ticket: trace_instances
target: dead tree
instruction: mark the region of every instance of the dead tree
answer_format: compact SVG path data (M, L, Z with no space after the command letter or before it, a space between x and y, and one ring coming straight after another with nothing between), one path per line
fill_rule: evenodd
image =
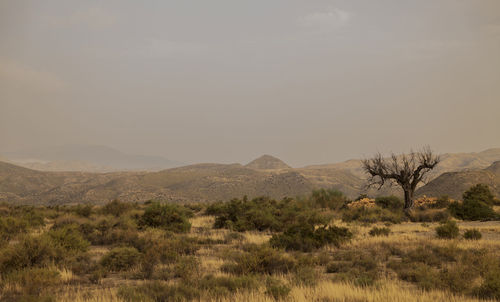
M378 152L373 158L363 160L363 169L369 176L369 181L368 186L378 185L378 190L386 183L399 185L403 189L405 202L404 207L406 213L413 207L413 197L418 184L423 181L425 174L434 168L440 161L440 157L432 152L430 148L427 147L418 152L411 152L408 154L397 155L393 153L389 158L385 158Z

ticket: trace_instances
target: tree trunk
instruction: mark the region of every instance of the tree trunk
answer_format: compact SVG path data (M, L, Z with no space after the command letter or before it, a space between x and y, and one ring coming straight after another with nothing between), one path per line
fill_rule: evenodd
M405 197L404 211L407 213L412 209L413 205L413 194L414 194L413 190L409 189L404 189L404 199Z

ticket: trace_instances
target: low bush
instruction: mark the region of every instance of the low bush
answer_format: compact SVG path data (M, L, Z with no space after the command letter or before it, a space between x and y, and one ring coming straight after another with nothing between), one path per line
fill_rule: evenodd
M470 230L466 230L463 235L464 238L470 240L478 240L482 238L482 235L480 231L476 229L468 229Z
M330 218L319 214L319 211L310 208L305 202L301 202L288 198L278 201L264 197L260 197L251 200L243 199L234 199L229 202L220 204L215 204L206 210L211 213L217 213L214 228L225 228L240 232L253 230L262 231L268 230L275 231L282 231L290 225L303 222L317 224L326 223Z
M305 252L309 252L327 245L333 245L338 247L341 244L350 240L353 235L347 228L334 226L324 226L316 227L312 225L304 223L302 224L292 225L281 234L274 234L270 240L271 246L288 250L296 250Z
M27 269L18 270L4 276L2 281L6 284L10 284L10 288L14 288L18 287L22 288L22 293L38 296L39 295L50 286L58 285L60 281L60 274L57 270L45 268L25 268Z
M164 284L158 281L154 281L152 282L147 282L138 286L122 286L118 291L118 296L125 301L135 302L136 301L150 302L165 301L181 302L194 300L200 298L200 294L197 288L181 284L179 285L170 285Z
M476 289L474 293L478 296L485 299L500 299L500 267L498 266L493 268L485 274L483 283Z
M447 209L451 202L449 197L446 195L442 195L444 196L441 196L433 203L429 205L429 208L440 209Z
M112 215L116 217L119 217L128 211L132 208L132 205L129 203L122 202L116 199L104 205L101 209L101 213L105 214L106 215Z
M320 189L318 190L314 190L311 195L310 199L312 203L315 207L326 208L334 210L339 210L347 204L348 200L346 196L341 192L337 190L331 189Z
M369 235L372 236L387 236L390 234L391 230L387 227L383 227L379 228L378 227L374 227L369 231Z
M459 235L459 230L458 226L456 222L452 220L448 220L448 221L441 223L440 226L436 227L436 234L438 238L449 239L457 238Z
M87 240L84 239L82 235L78 229L76 225L68 225L66 226L50 230L47 234L51 239L55 245L62 248L66 253L75 254L86 251L90 244Z
M22 219L11 217L0 217L0 243L9 241L19 234L26 233L28 227L28 223Z
M348 209L343 212L342 219L345 222L351 222L356 221L366 223L384 222L397 223L401 223L405 218L404 211L392 211L388 209L383 209L377 206L373 208L366 208L364 207Z
M25 269L29 268L46 266L53 263L58 263L64 256L55 248L53 243L48 236L27 236L21 238L19 242L13 245L8 246L0 252L0 271L3 273L10 272L14 270Z
M391 195L392 196L385 196L377 197L375 200L375 204L381 207L381 208L393 210L402 210L404 206L404 201L399 198L399 197Z
M141 255L135 248L131 247L119 247L113 249L103 256L101 261L101 265L111 271L124 271L134 267L137 263L138 265Z
M266 294L272 297L276 300L285 300L288 296L291 290L291 288L279 280L271 277L266 278Z
M319 274L317 270L312 266L310 266L298 265L294 272L292 277L293 279L294 284L299 285L312 286L316 284L319 278Z
M84 205L80 205L76 206L75 211L76 214L82 217L88 217L93 213L93 209L92 205L88 204Z
M445 209L416 209L412 211L411 210L409 217L412 222L437 222L449 220L450 216L449 212Z
M260 274L266 274L287 273L293 271L297 266L297 260L281 252L266 245L259 245L251 244L244 247L245 251L241 253L237 253L231 256L234 263L227 263L223 265L221 269L226 272L239 275Z
M246 290L250 290L255 289L259 286L259 281L253 276L232 276L228 277L224 276L219 276L207 275L202 278L199 283L198 287L202 290L208 293L208 295L215 297L221 297L237 291Z
M366 286L373 285L380 275L378 262L382 260L383 255L379 254L375 254L370 251L364 251L348 249L338 251L334 256L333 261L327 264L326 268L326 272L330 274L334 274L334 280L353 282L357 285L362 286Z
M185 256L180 259L175 265L174 270L174 277L181 279L184 284L196 284L200 280L201 274L200 262L196 257L192 256Z
M153 202L146 208L144 213L139 220L139 225L144 226L158 228L178 233L185 233L190 230L191 226L188 219L191 215L191 212L187 209L181 206L172 204L162 204L158 202Z

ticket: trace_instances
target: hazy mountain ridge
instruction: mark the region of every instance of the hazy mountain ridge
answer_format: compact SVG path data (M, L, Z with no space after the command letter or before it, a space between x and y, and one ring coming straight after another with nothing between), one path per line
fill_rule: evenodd
M134 155L125 153L106 146L96 145L64 145L62 146L28 150L22 150L14 152L3 152L2 155L7 158L9 162L22 166L43 171L77 171L100 172L108 172L126 170L160 170L173 167L182 166L182 163L157 156Z
M264 155L247 164L245 167L253 169L261 170L284 169L290 169L291 167L279 159L270 155Z
M313 188L333 188L341 191L351 198L355 198L361 193L367 193L371 196L393 194L402 194L397 187L385 187L380 190L366 188L366 179L360 173L359 159L342 163L293 169L277 158L266 156L258 159L245 166L238 164L198 164L163 170L156 172L122 172L100 173L78 172L45 172L32 170L0 161L0 201L15 203L44 204L59 204L85 202L94 203L103 203L116 198L126 201L139 202L155 199L174 201L192 201L199 202L225 200L246 195L253 197L264 195L276 198L309 194ZM439 169L445 171L455 168L460 172L448 172L434 179L417 191L418 195L438 196L446 194L454 198L459 198L468 187L479 182L489 184L494 191L500 195L500 163L496 162L485 169L473 169L469 167L482 166L500 155L500 149L491 149L484 152L461 154L445 154ZM272 170L268 167L279 167Z

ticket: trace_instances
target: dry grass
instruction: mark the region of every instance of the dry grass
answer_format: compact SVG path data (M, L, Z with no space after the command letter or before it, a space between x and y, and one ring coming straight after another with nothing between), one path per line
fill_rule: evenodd
M316 286L312 287L297 286L292 288L286 301L297 302L320 301L345 302L385 302L389 301L398 302L435 302L439 301L460 302L486 302L489 300L481 300L454 295L448 292L442 291L423 291L398 281L386 280L381 282L379 286L375 287L358 287L350 283L326 281L319 282ZM89 302L120 302L124 301L118 297L116 288L102 288L90 290L81 288L69 288L63 293L58 296L58 301ZM226 297L217 299L205 298L201 297L200 301L207 302L231 302L235 301L250 302L275 302L273 298L265 294L264 288L250 292L242 291Z
M435 302L440 301L463 302L481 301L472 298L457 296L447 291L423 291L408 283L394 279L385 279L378 282L376 286L360 287L350 283L330 280L331 276L323 273L315 286L310 287L293 285L286 301L292 301L301 302L305 301L360 302L404 301L413 302ZM476 241L471 241L462 239L448 240L436 239L435 234L435 228L439 223L403 223L389 226L391 230L389 236L372 237L368 233L371 228L385 226L381 223L367 225L352 223L345 223L338 220L331 223L336 225L349 227L356 235L354 240L345 245L345 249L365 249L385 243L399 247L405 250L424 244L430 244L444 246L454 245L462 249L481 248L486 248L490 250L500 250L500 222L459 222L460 231L475 228L482 232L483 238ZM144 281L140 280L133 281L110 276L99 285L71 285L76 276L69 270L62 268L58 268L62 280L65 285L55 295L57 301L88 302L119 302L123 301L118 295L118 287L139 284ZM244 232L242 240L236 240L227 244L220 243L204 245L195 253L200 261L202 274L212 274L216 276L232 276L221 271L221 266L229 259L223 259L219 251L223 249L236 249L243 243L250 243L261 244L269 241L271 234L260 232ZM188 236L213 239L222 242L231 231L223 229L213 229L214 217L204 216L196 216L191 219L192 228ZM216 300L203 296L200 301L212 302L219 301L276 301L265 293L264 281L261 287L251 292L245 291L238 292ZM89 253L94 260L99 259L110 250L106 246L91 246ZM280 275L275 277L282 280L287 284L292 284L290 275ZM162 235L150 230L141 235L153 237ZM325 248L326 253L336 252L334 247Z

